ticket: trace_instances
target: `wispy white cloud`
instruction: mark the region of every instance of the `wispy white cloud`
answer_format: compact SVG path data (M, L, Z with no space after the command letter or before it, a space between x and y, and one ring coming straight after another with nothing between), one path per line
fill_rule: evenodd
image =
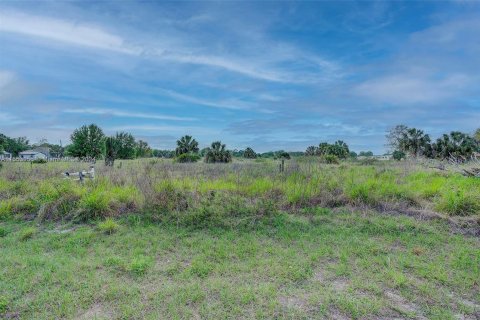
M431 103L439 102L446 99L457 97L464 88L472 84L472 80L469 76L461 74L450 75L441 79L436 79L432 77L419 76L414 74L403 74L401 75L392 75L367 81L357 86L354 90L357 94L380 102L398 104Z
M162 89L160 92L172 98L182 101L194 104L211 107L217 108L239 110L246 109L250 109L253 107L252 104L242 101L234 99L227 101L223 100L217 101L209 100L188 95L177 92L171 90Z
M205 134L218 135L221 130L214 129L206 127L196 126L181 126L161 125L145 124L140 125L127 125L111 126L105 127L106 130L112 132L119 131L142 132L146 132L150 134L154 134L160 132L174 133L182 135L187 133L192 134Z
M15 125L22 124L26 123L26 121L19 118L9 113L0 111L0 124L3 126L11 126Z
M79 114L83 114L102 115L119 117L136 118L150 119L161 120L184 121L193 121L197 120L196 118L188 117L171 116L167 115L155 114L150 113L134 112L118 110L113 109L93 108L79 108L75 109L66 109L62 112L68 113Z
M106 31L99 27L83 24L76 22L45 17L32 15L14 11L2 10L0 13L0 31L17 33L35 37L40 37L69 44L113 51L129 54L139 54L139 50L128 45L125 42L121 37Z
M243 75L251 78L274 82L291 83L316 82L322 79L333 77L332 70L338 71L338 67L334 63L320 57L310 54L310 55L284 44L269 45L265 43L263 53L248 54L248 59L229 54L204 53L206 47L191 47L189 37L177 39L178 35L172 36L171 41L168 34L163 35L167 39L161 45L154 41L141 44L126 36L113 33L100 26L75 21L28 14L11 10L1 10L0 15L0 32L7 32L40 38L65 44L110 51L155 60L160 62L167 61L211 67ZM289 62L297 64L300 62L308 66L315 65L320 69L313 72L292 72L275 64L284 64Z

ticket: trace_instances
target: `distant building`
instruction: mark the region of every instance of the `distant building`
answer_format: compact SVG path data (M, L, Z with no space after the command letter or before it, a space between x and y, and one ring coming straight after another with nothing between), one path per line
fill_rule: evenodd
M1 151L0 154L0 160L11 160L12 158L12 154L10 153L5 151Z
M358 160L369 159L373 159L381 161L385 161L390 160L394 157L393 156L392 154L385 154L383 155L364 156L358 156L357 158Z
M385 154L383 155L374 155L373 158L377 160L383 161L390 160L394 157L393 156L392 154Z
M27 150L19 153L19 158L24 159L29 159L33 160L38 159L47 159L48 157L48 155L36 150Z

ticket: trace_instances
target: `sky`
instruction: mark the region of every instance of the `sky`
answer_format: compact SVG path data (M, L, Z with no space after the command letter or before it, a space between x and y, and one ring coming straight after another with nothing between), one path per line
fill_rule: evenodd
M68 144L71 131L85 124L97 123L108 136L118 131L127 131L158 149L173 149L177 139L186 134L193 135L202 148L219 139L231 149L251 147L258 152L273 150L304 151L308 145L345 140L355 152L369 150L379 154L386 152L385 131L398 124L421 128L433 137L454 130L472 132L480 126L480 1L383 1L377 2L227 1L164 2L150 1L0 1L0 132L12 137L27 136L32 143L45 139L52 143Z

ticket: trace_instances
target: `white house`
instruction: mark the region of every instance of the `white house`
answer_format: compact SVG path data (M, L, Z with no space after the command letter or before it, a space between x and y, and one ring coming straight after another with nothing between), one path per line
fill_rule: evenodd
M386 154L382 155L375 155L373 158L377 160L383 161L390 160L393 158L392 154Z
M11 160L12 158L12 154L10 153L5 151L1 151L0 154L0 160Z
M29 159L33 160L38 159L47 159L47 155L41 152L33 150L27 150L19 153L19 157L22 159Z

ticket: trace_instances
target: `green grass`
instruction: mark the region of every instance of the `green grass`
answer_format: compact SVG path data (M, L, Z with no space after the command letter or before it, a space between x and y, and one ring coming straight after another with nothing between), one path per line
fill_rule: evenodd
M61 172L85 169L81 163L48 163L44 164L6 163L0 174L0 317L25 319L80 318L135 319L236 318L406 318L425 317L431 319L473 318L479 312L480 246L478 238L452 233L465 226L477 232L480 215L480 179L466 177L453 173L438 172L407 162L323 164L315 159L299 158L287 161L284 173L278 173L278 163L272 160L236 161L231 164L183 164L160 160L122 161L122 168L96 165L96 179L82 184L62 178ZM424 221L405 216L388 215L384 212L411 213L417 210L430 211L449 219ZM456 222L455 230L448 224Z
M154 222L143 215L129 216L109 223L121 224L121 228L108 235L89 225L68 226L44 224L29 241L21 241L25 231L32 228L32 222L8 221L0 222L0 227L9 231L0 241L0 312L7 316L16 315L21 319L88 318L130 319L135 318L153 319L214 318L327 318L335 316L358 318L426 317L430 319L452 319L459 315L473 317L479 306L478 281L480 277L480 244L477 238L454 235L443 221L418 221L410 217L380 215L375 213L363 214L312 208L302 213L291 215L283 213L259 219L256 223L235 228L209 226L201 228Z
M66 164L50 163L33 168L22 163L6 163L7 169L0 172L0 219L30 215L38 216L42 220L81 220L85 221L128 213L147 211L164 212L181 212L201 208L203 200L216 195L241 197L246 202L255 202L259 199L270 199L279 207L303 208L316 205L331 207L349 205L374 208L387 207L414 209L425 209L449 216L480 216L480 179L472 177L467 178L458 174L433 171L414 164L380 163L370 166L348 163L329 165L301 158L287 162L286 173L279 174L275 161L247 161L225 165L197 164L177 164L167 161L154 160L140 161L125 161L122 169L105 167L101 164L97 165L97 179L82 185L72 181L62 179L60 173ZM12 182L11 171L17 174Z

